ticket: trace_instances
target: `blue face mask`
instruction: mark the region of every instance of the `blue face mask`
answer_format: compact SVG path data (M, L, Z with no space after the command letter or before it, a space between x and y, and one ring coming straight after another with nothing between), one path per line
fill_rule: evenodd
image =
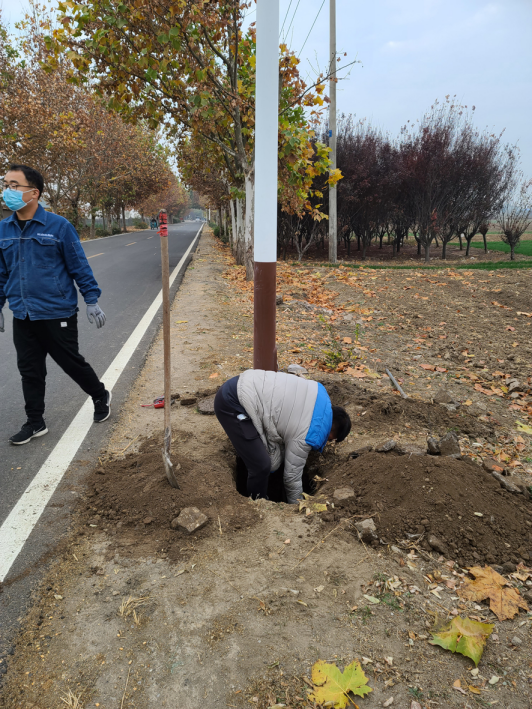
M20 191L8 188L3 191L3 199L7 207L14 212L22 209L28 204L23 199L21 195L33 190L28 190L22 193Z

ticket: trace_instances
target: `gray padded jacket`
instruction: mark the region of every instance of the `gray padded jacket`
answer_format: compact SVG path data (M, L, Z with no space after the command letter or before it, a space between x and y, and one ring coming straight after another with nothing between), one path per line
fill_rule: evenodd
M306 380L290 374L258 370L247 370L239 376L237 388L238 398L260 435L270 455L272 471L279 470L284 458L284 484L289 504L295 503L302 494L302 474L310 449L323 450L332 426L332 409L329 398L323 386L314 381Z

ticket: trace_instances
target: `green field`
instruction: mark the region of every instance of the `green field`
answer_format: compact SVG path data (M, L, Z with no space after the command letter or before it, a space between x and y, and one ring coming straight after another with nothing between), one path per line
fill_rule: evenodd
M532 240L528 240L526 241L521 241L520 245L515 250L515 254L523 254L528 256L532 256ZM510 253L510 246L502 242L488 242L487 246L489 251L499 251L507 253ZM471 242L471 246L477 248L484 248L483 242L477 242Z

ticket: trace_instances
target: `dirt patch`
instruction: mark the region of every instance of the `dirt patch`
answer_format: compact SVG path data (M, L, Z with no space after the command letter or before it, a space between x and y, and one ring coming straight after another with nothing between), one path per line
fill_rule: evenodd
M323 464L317 468L318 474L328 480L320 492L331 496L336 487L353 487L356 496L335 504L334 511L325 516L331 524L346 516L373 514L379 536L387 545L406 540L418 544L430 551L429 538L435 535L448 556L464 566L482 563L495 564L527 562L532 556L532 504L521 495L515 495L501 488L498 482L478 465L469 461L441 457L368 452L355 459L345 458L331 465Z
M93 531L102 530L113 533L110 550L131 556L151 555L178 561L189 551L188 542L214 535L220 534L220 527L225 533L250 528L257 519L256 510L235 490L234 471L218 457L199 461L175 454L171 457L181 489L171 489L166 478L161 455L162 438L152 436L143 442L138 451L121 458L112 458L89 475L87 498L79 512L83 528ZM171 523L185 507L199 507L209 518L207 525L192 534L178 528L172 530ZM190 433L176 431L175 436L183 442L192 437Z
M411 427L424 428L432 434L443 434L451 429L469 436L491 436L494 432L493 426L483 422L470 415L464 409L453 412L439 405L434 405L429 402L413 399L403 399L391 393L376 393L346 379L338 383L338 377L324 375L316 378L326 387L333 405L344 406L355 419L354 426L358 429L377 430L381 433L392 431L407 424Z

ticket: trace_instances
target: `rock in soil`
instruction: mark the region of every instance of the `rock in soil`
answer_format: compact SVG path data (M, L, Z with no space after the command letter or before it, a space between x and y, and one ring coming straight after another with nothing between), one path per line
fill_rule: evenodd
M355 493L353 489L348 487L340 488L335 490L333 494L333 498L338 501L345 500L355 496Z
M182 398L180 401L182 406L189 406L194 405L197 401L197 397L185 397L187 398Z
M510 492L514 494L522 494L521 488L511 482L505 477L498 472L492 471L491 473L492 477L498 481L503 488Z
M200 413L204 415L214 415L214 401L215 397L211 396L200 401L197 408Z
M182 528L188 532L189 534L196 531L208 523L208 517L195 507L189 507L184 509L183 509L175 521L177 526Z
M440 389L433 398L433 402L440 404L450 404L456 406L460 404L444 389Z
M288 374L300 375L304 374L308 374L308 370L304 367L298 364L290 364L287 369Z
M428 543L430 547L440 554L446 556L450 555L447 546L439 539L435 535L431 534L428 538Z
M457 435L453 432L450 432L440 439L439 444L440 452L442 456L450 456L457 457L461 455L460 447Z
M390 451L396 448L396 441L392 439L387 441L375 449L377 452L381 453L385 453Z
M435 438L430 436L427 440L427 452L431 455L439 455L441 451L440 452L439 441Z
M496 472L502 475L504 472L504 467L497 461L491 458L483 459L482 467L489 473Z
M357 492L355 497L335 502L335 507L327 524L338 524L339 519L356 515L375 515L376 535L388 545L408 539L409 534L419 534L421 527L427 536L434 535L448 551L447 557L459 562L462 566L482 563L501 564L518 558L518 548L530 549L528 522L532 522L532 505L521 496L507 491L479 465L469 460L458 460L450 457L420 456L404 456L392 451L386 454L370 452L355 459L328 454L318 458L318 467L312 471L328 480L320 489L320 494L332 496L335 489L348 486Z
M359 534L361 539L364 543L369 544L373 542L378 540L378 536L376 532L376 528L374 520L370 518L356 523L355 526Z

